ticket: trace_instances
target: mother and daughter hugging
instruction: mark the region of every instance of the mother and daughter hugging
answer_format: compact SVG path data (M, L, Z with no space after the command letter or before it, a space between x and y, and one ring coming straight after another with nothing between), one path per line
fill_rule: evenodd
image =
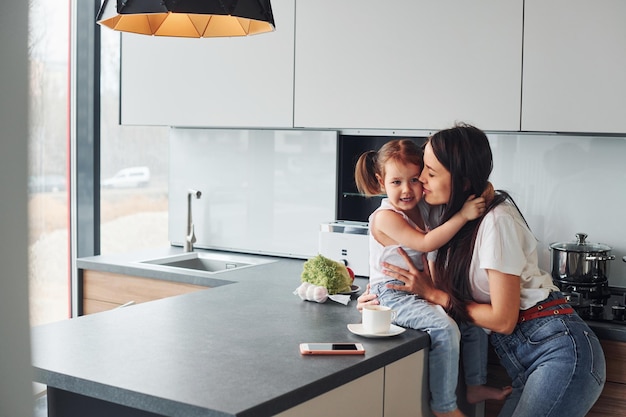
M488 180L494 163L487 135L473 125L460 124L433 134L422 148L409 139L390 140L377 151L368 151L360 156L355 169L355 181L360 192L368 196L387 195L369 218L370 280L366 290L358 299L358 310L369 304L381 304L396 310L395 325L426 331L430 335L429 364L430 408L436 416L464 417L457 405L456 392L461 356L468 403L475 403L490 399L506 400L499 416L531 417L584 416L600 395L605 381L605 359L597 337L567 303L547 272L539 269L536 239L511 196L503 190L495 191ZM512 386L499 388L486 386L487 345L490 341L512 381Z

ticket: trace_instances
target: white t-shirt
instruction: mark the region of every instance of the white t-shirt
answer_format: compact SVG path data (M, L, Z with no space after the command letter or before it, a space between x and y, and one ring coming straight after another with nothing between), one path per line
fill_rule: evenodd
M373 233L369 233L369 265L370 274L369 279L370 285L374 285L380 282L388 282L391 278L384 274L381 263L384 261L397 266L408 269L408 266L403 258L398 252L398 248L402 247L418 269L423 269L421 257L421 252L397 244L388 246L384 246L375 239ZM402 211L398 210L390 203L388 198L384 198L381 202L380 207L375 210L369 217L369 227L373 229L376 219L376 214L382 210L390 210L400 214L410 227L420 230L415 223L411 220Z
M519 212L511 202L507 201L501 204L485 215L479 227L470 268L470 283L474 299L480 303L490 303L490 296L487 269L495 270L508 274L521 276L521 302L520 309L525 310L546 298L550 292L559 290L552 282L551 275L538 267L537 246L537 240L527 226Z

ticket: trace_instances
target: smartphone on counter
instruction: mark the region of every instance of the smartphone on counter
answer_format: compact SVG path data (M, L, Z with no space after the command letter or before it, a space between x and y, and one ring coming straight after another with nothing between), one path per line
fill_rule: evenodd
M300 343L300 352L304 355L361 355L365 353L365 349L361 343Z

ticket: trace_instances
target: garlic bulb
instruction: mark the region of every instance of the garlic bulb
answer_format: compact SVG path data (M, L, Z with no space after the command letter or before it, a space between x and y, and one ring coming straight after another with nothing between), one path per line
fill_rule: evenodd
M298 295L302 300L318 302L319 303L324 303L328 298L328 292L325 287L319 286L314 285L307 282L303 282L297 289L296 291Z

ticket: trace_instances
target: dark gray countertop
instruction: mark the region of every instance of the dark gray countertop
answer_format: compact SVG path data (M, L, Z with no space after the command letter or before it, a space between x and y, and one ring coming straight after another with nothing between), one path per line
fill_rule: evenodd
M192 274L164 273L143 268L134 263L143 257L135 255L93 257L79 260L78 267L200 284L207 283L215 288L36 327L32 331L33 359L36 381L61 389L164 415L207 416L269 416L285 410L391 363L428 346L428 335L411 329L398 336L381 339L362 338L349 332L346 324L361 322L354 299L346 306L329 300L323 304L303 301L291 292L299 285L303 260L276 258L278 262L213 275L220 278L208 278ZM367 350L364 356L309 357L299 355L299 342L362 342ZM180 248L170 248L144 254L150 256L173 252L181 252ZM367 280L358 278L354 283L364 288Z
M91 269L146 277L159 278L174 281L214 287L232 283L244 275L239 275L244 271L235 271L210 275L200 273L192 275L181 272L166 271L156 266L138 263L138 260L143 260L181 253L183 248L177 247L169 247L135 253L119 255L105 255L94 257L77 259L78 268ZM589 320L588 324L601 339L626 342L626 325L600 321ZM254 267L272 271L274 264ZM626 292L625 288L611 287L611 291Z

